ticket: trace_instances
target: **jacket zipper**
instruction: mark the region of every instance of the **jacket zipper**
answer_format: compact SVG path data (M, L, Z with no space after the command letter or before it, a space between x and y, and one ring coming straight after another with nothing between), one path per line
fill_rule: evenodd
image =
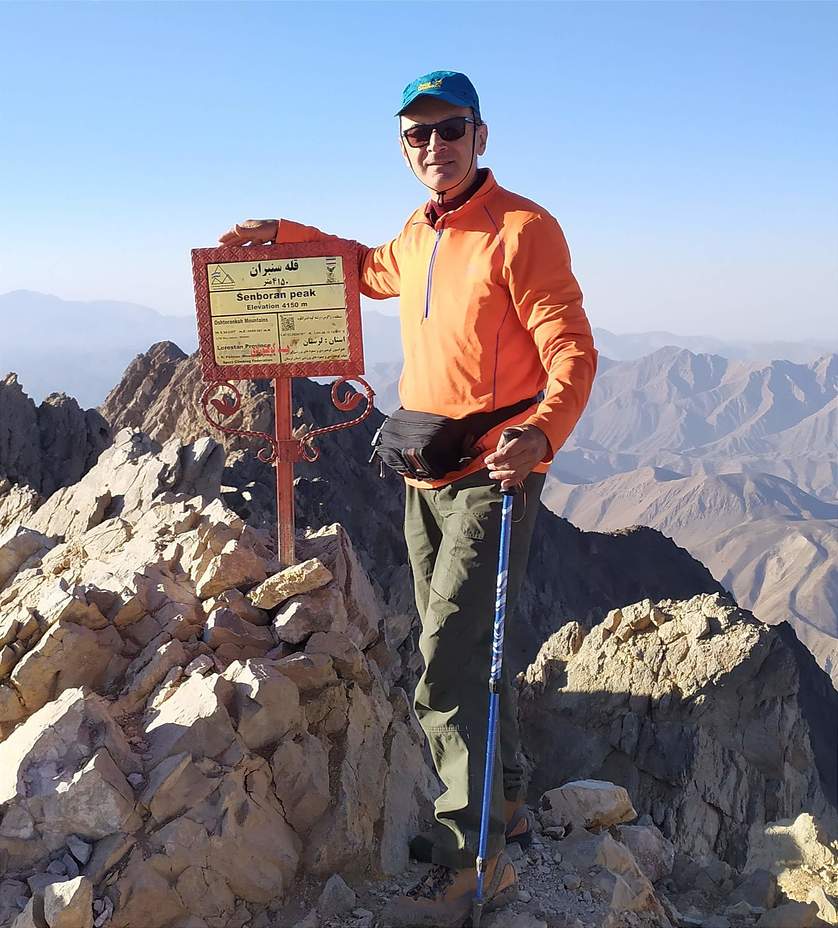
M442 226L436 233L436 237L429 263L426 291L425 309L423 319L429 318L430 302L433 269L438 246L443 230Z

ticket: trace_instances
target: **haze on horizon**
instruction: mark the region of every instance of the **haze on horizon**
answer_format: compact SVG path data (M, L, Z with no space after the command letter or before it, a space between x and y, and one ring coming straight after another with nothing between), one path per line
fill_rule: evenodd
M193 314L189 248L209 245L233 220L282 214L373 245L394 236L425 193L404 167L397 146L395 112L403 85L421 72L445 66L469 72L478 89L491 134L486 160L501 184L545 204L565 227L592 324L620 333L656 330L756 340L834 338L838 332L836 228L838 129L834 120L838 5L815 3L445 3L235 3L144 4L128 3L0 4L0 78L8 91L0 104L5 144L0 149L4 208L0 236L1 290L26 289L56 294L64 299L130 301L171 314ZM373 307L393 313L393 300Z

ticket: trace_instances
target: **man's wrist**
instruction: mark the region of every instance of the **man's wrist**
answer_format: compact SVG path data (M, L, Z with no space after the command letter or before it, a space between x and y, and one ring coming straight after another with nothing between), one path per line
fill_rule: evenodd
M544 454L541 459L541 463L549 463L552 459L554 455L550 442L545 432L537 425L530 423L526 423L520 426L524 431L536 433L543 440L544 450Z

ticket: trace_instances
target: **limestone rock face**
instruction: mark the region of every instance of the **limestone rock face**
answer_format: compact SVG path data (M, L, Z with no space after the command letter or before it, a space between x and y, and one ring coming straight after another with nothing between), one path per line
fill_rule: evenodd
M100 456L95 466L75 485L66 487L51 495L27 524L49 536L62 536L66 539L82 534L104 521L106 516L121 515L127 518L142 511L154 498L166 492L183 493L190 495L217 496L225 458L220 446L210 438L200 439L192 445L184 445L177 439L170 440L162 448L140 433L124 429L115 435L113 445Z
M42 496L29 486L14 484L5 477L0 476L0 532L6 532L11 526L26 521L27 517L33 513L43 501Z
M561 632L547 641L524 677L520 700L523 740L535 764L534 783L585 778L608 780L626 787L639 814L648 814L669 841L697 858L711 852L740 868L746 863L750 827L811 810L826 826L835 828L835 809L827 800L812 743L798 665L779 633L715 594L682 601L641 602L611 614L570 648Z
M312 537L313 559L294 595L319 630L291 643L275 638L276 608L262 609L246 598L255 584L280 574L267 535L246 524L215 495L220 467L214 442L156 445L142 435L123 432L81 481L60 491L0 538L0 869L1 928L19 919L60 926L241 926L261 907L281 905L303 879L364 870L397 872L405 866L407 839L426 816L436 785L423 756L423 737L406 716L406 696L380 669L386 617L347 535L337 524Z
M535 657L543 642L573 615L588 629L610 610L646 597L687 599L696 593L722 591L707 569L659 533L642 527L611 533L584 533L541 506L516 620L509 623L506 652L513 671L523 670ZM367 464L370 442L384 418L376 408L363 424L324 437L318 444L324 453L315 464L298 467L295 482L297 525L317 529L338 521L347 531L379 601L391 614L416 614L402 526L404 481L390 473L380 480L377 469ZM199 402L204 385L197 353L187 358L173 345L159 344L135 360L101 409L115 431L124 427L142 430L161 443L176 435L183 441L193 441L208 433ZM275 518L275 480L273 468L258 461L250 451L251 443L236 436L216 434L228 454L223 499L252 525L272 528ZM348 419L347 413L338 411L331 402L329 386L296 377L293 384L294 425L329 426ZM232 427L273 432L273 401L269 383L249 381L236 384L242 392L241 409L228 422ZM404 682L412 683L421 668L413 631L405 646L409 675ZM299 550L300 558L317 556L314 552Z
M160 342L151 346L147 353L137 356L126 369L122 380L108 395L100 410L103 416L118 429L126 428L143 431L156 441L164 441L177 432L172 427L180 410L172 407L172 391L167 390L181 363L188 358L173 342ZM199 398L200 376L195 378L194 388L185 395L180 407L185 405L197 424L201 416L200 409L192 403ZM186 435L181 429L177 434ZM157 420L156 427L152 420Z
M118 831L133 829L134 795L125 775L141 770L142 761L134 753L104 699L79 689L68 689L21 724L0 745L0 811L0 849L5 849L10 865L24 867L64 846L68 834L81 834L97 839Z
M631 851L641 869L650 881L654 883L666 878L671 874L674 865L675 851L674 845L664 837L655 825L622 825L618 831L620 841Z
M51 394L38 406L25 394L14 373L0 379L0 477L45 496L80 479L110 442L110 427L96 410L83 411L75 400L63 394Z
M802 904L814 898L820 902L821 918L831 925L826 916L834 905L827 896L838 896L838 844L834 831L830 832L809 813L802 813L793 819L788 819L762 824L754 824L749 831L748 856L744 870L751 877L757 874L770 874L776 877L776 886L790 899Z
M85 877L92 883L96 920L124 928L266 928L278 907L294 901L302 881L380 871L396 875L405 867L407 839L417 831L436 787L405 692L418 669L410 587L400 530L400 485L378 480L362 461L378 413L357 430L330 436L321 461L297 477L298 525L315 527L298 538L298 557L323 564L331 579L263 609L250 601L255 586L281 573L265 525L271 526L272 472L224 441L230 454L219 499L223 451L209 439L195 400L201 386L197 363L161 348L135 366L133 390L121 392L128 419L101 468L46 501L0 489L0 517L48 540L23 560L9 557L0 597L0 786L0 928L27 912L36 919L48 886ZM811 761L818 747L800 723L794 666L784 641L762 641L763 629L712 597L689 606L660 599L719 588L701 567L656 533L640 531L588 537L542 511L521 610L510 628L510 663L521 668L561 624L524 683L521 701L529 750L544 790L591 778L627 789L631 807L649 817L606 829L604 815L560 837L540 835L519 866L562 886L580 914L596 910L602 921L580 921L584 928L647 928L696 923L673 915L661 887L684 872L662 832L683 852L681 831L696 830L703 860L680 908L719 919L740 876L716 860L738 841L747 849L749 816L796 815L795 802L805 792L818 822L822 803ZM300 380L294 390L318 425L344 417L328 408L322 386ZM241 419L270 431L270 404L258 385L248 385ZM523 924L555 922L558 909L519 913ZM370 912L355 910L352 925L373 925ZM73 856L80 842L91 850L87 862ZM151 439L134 430L153 421Z
M44 535L26 528L21 523L11 525L4 531L0 528L0 590L10 578L17 573L26 562L45 553L54 543Z

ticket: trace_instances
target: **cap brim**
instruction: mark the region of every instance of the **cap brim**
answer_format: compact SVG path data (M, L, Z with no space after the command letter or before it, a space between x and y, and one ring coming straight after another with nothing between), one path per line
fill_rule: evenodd
M417 94L406 103L402 107L395 115L398 116L403 115L404 111L412 105L412 103L421 97L433 97L441 99L454 105L474 109L471 102L448 92L430 91L426 91Z

